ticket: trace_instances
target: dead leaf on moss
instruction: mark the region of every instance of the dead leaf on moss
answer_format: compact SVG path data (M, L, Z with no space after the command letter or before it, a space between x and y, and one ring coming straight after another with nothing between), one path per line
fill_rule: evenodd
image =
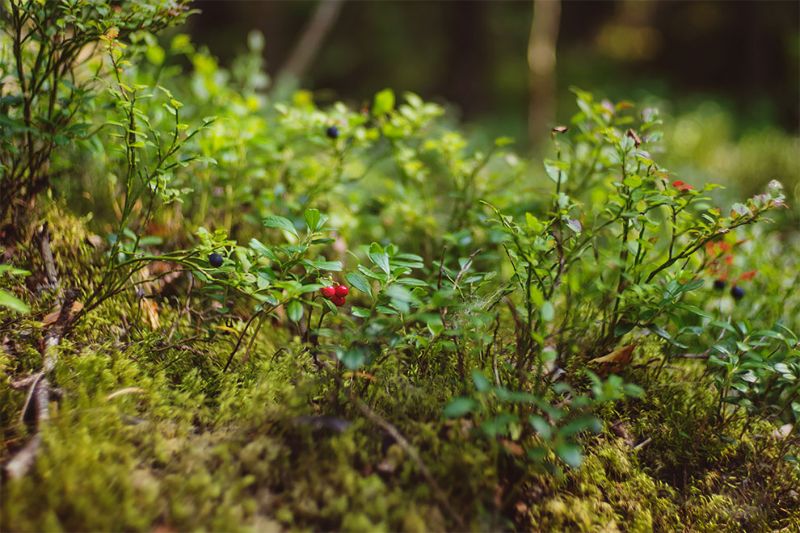
M42 324L45 328L53 325L57 322L62 310L60 306L56 310L46 315L42 320ZM83 304L78 301L74 301L69 311L69 320L73 319L83 308Z
M502 439L501 443L507 452L513 455L518 457L524 455L524 449L517 443L507 439Z
M603 370L609 372L616 372L620 370L630 363L632 359L632 354L637 344L634 343L615 350L603 356L590 360L589 363L592 364L603 365Z
M157 302L152 299L143 298L139 300L139 305L146 321L153 330L157 330L160 325L158 306Z

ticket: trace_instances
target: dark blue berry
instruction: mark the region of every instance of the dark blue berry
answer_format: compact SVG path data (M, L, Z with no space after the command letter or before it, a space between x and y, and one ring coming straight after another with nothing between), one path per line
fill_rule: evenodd
M722 279L717 279L716 281L715 279L713 286L715 290L722 291L726 286L726 281Z
M329 138L334 139L338 138L339 134L339 129L335 126L330 126L325 130L326 134Z
M219 268L223 263L223 256L220 254L215 252L209 255L208 260L210 265L215 268Z
M739 300L743 298L745 294L745 293L744 289L738 286L733 286L731 289L731 294L734 299Z

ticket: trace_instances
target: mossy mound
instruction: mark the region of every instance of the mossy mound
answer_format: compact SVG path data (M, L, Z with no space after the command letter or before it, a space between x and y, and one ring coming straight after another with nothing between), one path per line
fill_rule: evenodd
M159 326L154 326L135 296L127 295L105 302L78 325L58 347L59 357L53 380L62 394L43 433L44 444L33 472L19 480L3 480L2 525L8 531L111 530L251 530L438 531L459 529L553 531L792 531L800 528L800 475L769 424L738 422L718 431L714 424L714 399L709 390L686 385L702 378L695 368L666 369L668 380L651 367L632 368L630 379L645 386L646 396L604 410L606 431L587 439L583 465L560 476L545 474L508 446L473 435L469 428L441 418L442 407L457 391L449 383L410 379L400 363L390 360L366 376L351 375L343 385L328 378L285 330L265 328L245 360L237 362L236 372L220 371L231 352L232 336L184 313L181 300L158 299ZM19 417L25 392L11 388L11 380L37 370L42 361L37 346L42 334L41 317L53 303L41 298L31 316L4 321L0 415L3 428L3 462L30 437ZM90 267L97 253L82 222L58 212L52 216L53 247L64 286L86 289L100 273ZM357 392L407 438L439 487L432 486L408 450L362 413L347 398ZM33 272L39 268L36 250L20 247L15 257ZM627 436L612 430L622 422ZM21 294L30 290L18 284L12 288ZM647 352L658 358L656 345Z

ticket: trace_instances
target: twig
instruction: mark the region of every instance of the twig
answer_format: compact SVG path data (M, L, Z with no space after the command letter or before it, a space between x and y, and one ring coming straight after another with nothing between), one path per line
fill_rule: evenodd
M57 297L61 296L59 287L57 271L55 267L54 259L50 245L49 238L48 224L45 222L39 231L37 236L39 241L41 254L44 264L45 275L46 275L50 288L57 291Z
M33 464L37 453L41 443L41 433L36 433L28 442L25 446L18 451L11 460L9 460L5 466L5 471L8 477L12 479L17 479L25 475Z
M186 314L190 316L190 309L191 297L194 283L193 281L194 277L191 273L188 275L189 283L184 307L179 311L178 315L172 325L169 333L167 338L167 342L171 341L179 323L183 315Z
M460 514L453 509L448 500L446 495L422 460L417 450L399 431L396 427L375 412L366 404L358 398L350 397L357 408L372 422L380 427L390 435L415 463L418 469L431 487L435 496L451 516L458 526L459 530L465 530L464 523Z
M495 325L491 341L487 346L484 358L484 361L488 359L491 355L492 367L496 386L500 386L500 381L497 363L497 356L496 351L493 351L492 348L496 342L497 337L500 324L500 314L498 313L495 317Z
M77 297L77 292L70 290L64 296L60 287L50 244L48 229L45 223L38 233L41 254L43 259L45 272L50 288L56 292L56 298L61 304L59 315L55 323L47 329L44 339L42 370L28 379L31 383L21 416L23 421L31 420L36 432L26 445L18 451L5 465L5 472L12 479L24 476L33 465L42 441L41 430L50 418L49 403L52 391L47 376L55 367L57 360L57 348L70 320L70 310Z
M707 352L701 353L694 353L678 354L673 357L685 359L708 359L710 350L705 351Z

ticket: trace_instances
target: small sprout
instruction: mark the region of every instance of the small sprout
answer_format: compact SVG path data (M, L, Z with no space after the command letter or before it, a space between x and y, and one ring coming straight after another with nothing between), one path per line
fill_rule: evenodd
M209 255L208 258L209 263L212 267L217 268L221 267L223 263L223 257L221 254L214 252Z

